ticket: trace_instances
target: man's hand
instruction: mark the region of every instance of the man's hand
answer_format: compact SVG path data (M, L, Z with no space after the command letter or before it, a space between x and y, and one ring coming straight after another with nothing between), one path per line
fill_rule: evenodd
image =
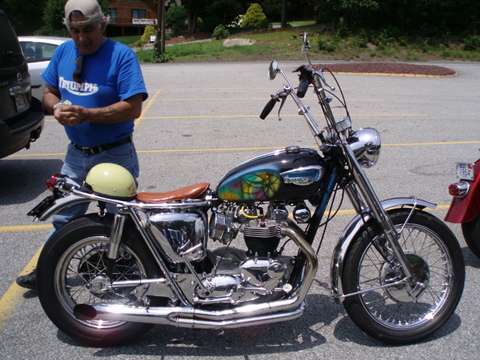
M54 109L54 116L61 125L66 126L75 126L79 125L88 120L89 114L90 109L80 106L72 105L74 106L64 106L60 108Z
M44 96L44 102L45 108L48 114L53 114L56 119L61 125L68 126L77 126L84 122L103 123L117 123L138 118L141 115L143 99L143 94L136 94L124 100L102 108L86 108L78 105L55 107L61 100L60 92L56 89L46 85Z

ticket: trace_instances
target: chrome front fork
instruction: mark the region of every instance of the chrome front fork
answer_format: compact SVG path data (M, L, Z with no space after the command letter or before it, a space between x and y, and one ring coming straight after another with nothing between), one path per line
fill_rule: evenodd
M413 271L410 264L405 255L398 241L398 234L390 218L385 210L382 206L374 190L364 172L357 161L351 148L348 146L344 146L347 160L355 180L355 183L346 188L347 193L357 212L361 215L368 208L380 226L384 234L403 270L406 280L413 280Z

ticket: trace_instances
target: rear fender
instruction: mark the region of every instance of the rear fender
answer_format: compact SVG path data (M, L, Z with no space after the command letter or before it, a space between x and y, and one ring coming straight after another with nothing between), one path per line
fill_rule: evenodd
M74 194L70 193L63 197L57 199L53 202L51 206L46 209L43 213L37 215L37 217L40 221L44 221L51 217L51 216L55 215L59 213L66 208L71 206L77 204L88 202L90 202L93 200Z
M331 286L334 297L337 301L343 302L343 294L344 296L342 280L343 271L346 255L353 242L353 240L362 229L365 223L372 219L372 214L369 212L363 216L357 215L348 225L340 237L332 256L331 271ZM423 200L412 198L392 198L381 202L383 208L387 211L397 208L408 207L415 207L419 209L430 208L434 209L437 205Z
M456 223L466 223L472 221L478 214L480 210L480 175L477 174L473 182L464 180L462 181L469 183L469 190L467 194L464 198L453 198L450 206L444 220L447 222ZM480 174L480 161L475 162L475 173Z

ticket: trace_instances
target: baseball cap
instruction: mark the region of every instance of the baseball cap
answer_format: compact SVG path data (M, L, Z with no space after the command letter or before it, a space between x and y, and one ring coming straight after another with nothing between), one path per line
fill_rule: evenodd
M102 20L104 16L100 7L96 0L68 0L65 6L65 24L79 26L88 25ZM84 21L71 21L70 16L73 11L78 11L82 13L84 17Z

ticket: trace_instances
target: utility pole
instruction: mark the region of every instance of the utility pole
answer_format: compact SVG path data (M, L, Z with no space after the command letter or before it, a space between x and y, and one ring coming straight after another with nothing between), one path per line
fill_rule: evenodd
M162 55L165 51L165 0L158 0L157 15L157 53L158 55Z

